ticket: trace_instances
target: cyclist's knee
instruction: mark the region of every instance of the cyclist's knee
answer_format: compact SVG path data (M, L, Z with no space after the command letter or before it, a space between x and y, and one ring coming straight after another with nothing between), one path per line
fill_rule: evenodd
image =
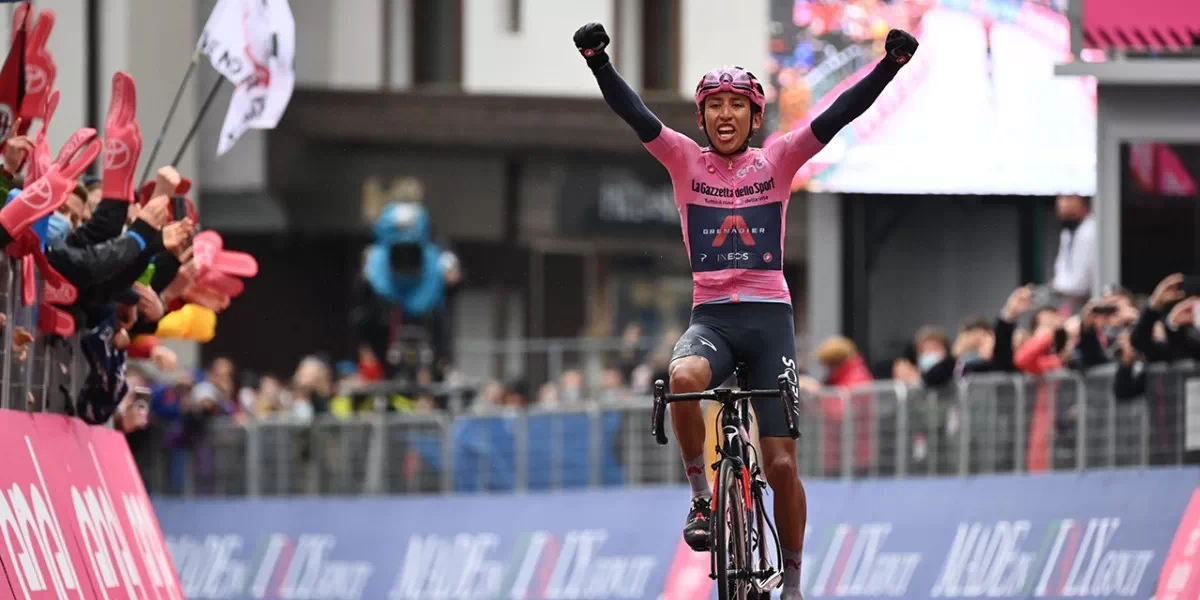
M766 458L765 472L768 483L772 489L778 490L790 486L799 479L796 461L794 456L786 453L778 453Z
M670 393L684 393L705 391L708 387L711 377L711 369L707 359L700 356L689 356L672 361L669 369Z

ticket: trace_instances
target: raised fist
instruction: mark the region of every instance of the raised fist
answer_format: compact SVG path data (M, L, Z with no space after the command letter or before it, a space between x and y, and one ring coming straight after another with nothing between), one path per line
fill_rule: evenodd
M598 23L588 23L577 29L574 35L574 42L576 47L585 58L591 58L604 53L605 49L610 43L610 38L602 24Z
M896 29L890 30L886 38L885 47L888 58L899 65L904 65L910 61L918 48L919 42L910 34L902 30Z

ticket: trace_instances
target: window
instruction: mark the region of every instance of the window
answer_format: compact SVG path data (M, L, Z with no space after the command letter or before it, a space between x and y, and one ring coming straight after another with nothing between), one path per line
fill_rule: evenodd
M679 88L679 74L681 35L681 14L679 0L643 0L642 6L643 90L674 91Z
M412 0L412 65L413 83L417 85L460 85L462 76L462 51L463 43L462 28L463 0Z

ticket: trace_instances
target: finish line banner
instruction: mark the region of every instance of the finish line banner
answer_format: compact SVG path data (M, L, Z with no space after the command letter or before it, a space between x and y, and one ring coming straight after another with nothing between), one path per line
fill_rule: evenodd
M706 555L693 553L682 544L681 529L689 497L686 489L664 488L525 495L434 497L415 499L331 499L236 501L157 501L156 506L187 597L195 599L424 600L510 599L521 600L690 599L715 597ZM1200 469L1158 469L1061 474L807 484L810 513L803 572L805 598L1151 598L1196 599L1198 573L1192 573L1200 547Z
M0 411L0 564L0 600L135 599L175 600L184 597L142 482L123 435L109 428L88 426L81 421L58 415Z

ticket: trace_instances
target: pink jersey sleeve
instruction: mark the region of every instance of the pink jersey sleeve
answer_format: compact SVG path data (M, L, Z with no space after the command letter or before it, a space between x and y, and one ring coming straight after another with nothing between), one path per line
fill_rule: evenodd
M666 168L673 178L686 174L690 161L699 156L701 149L697 143L690 138L664 125L658 137L644 145L651 154Z
M790 182L796 173L803 165L820 151L826 145L817 139L810 126L806 125L800 128L790 131L776 139L763 150L768 162L775 166L775 173L780 176L782 180Z

